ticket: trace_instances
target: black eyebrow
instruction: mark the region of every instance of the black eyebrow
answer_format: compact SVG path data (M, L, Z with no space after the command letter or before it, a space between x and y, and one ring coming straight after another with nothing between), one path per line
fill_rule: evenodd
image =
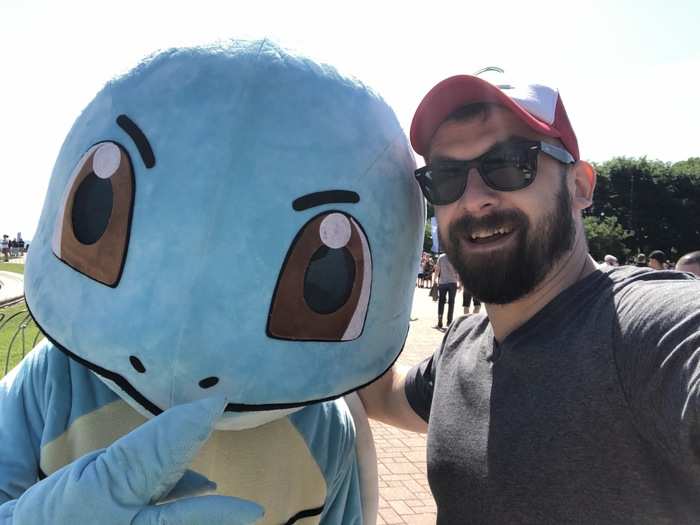
M147 138L140 128L126 115L122 114L117 117L116 122L130 137L135 144L139 152L146 167L150 169L155 165L155 157L153 151Z
M292 206L295 211L302 211L320 205L332 203L357 203L360 199L359 195L354 191L340 190L330 190L307 194L294 200Z

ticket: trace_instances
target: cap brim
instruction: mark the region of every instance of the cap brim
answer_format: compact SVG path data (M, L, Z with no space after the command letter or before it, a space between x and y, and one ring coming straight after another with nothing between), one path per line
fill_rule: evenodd
M425 96L418 107L413 118L410 131L410 140L415 151L422 156L427 156L431 139L439 127L451 113L463 106L474 103L487 102L495 103L507 108L529 127L536 132L545 136L557 138L561 136L560 132L546 123L534 117L516 102L495 86L478 77L467 75L458 75L446 79L434 86Z

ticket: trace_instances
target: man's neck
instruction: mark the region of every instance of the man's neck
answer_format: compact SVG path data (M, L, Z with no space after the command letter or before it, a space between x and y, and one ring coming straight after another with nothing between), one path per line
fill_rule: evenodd
M564 255L552 268L545 278L534 290L524 297L516 301L504 305L486 304L485 308L492 326L496 341L501 342L511 333L530 319L563 291L587 276L596 269L596 264L587 252L587 248L583 235L577 235L575 243L571 251Z

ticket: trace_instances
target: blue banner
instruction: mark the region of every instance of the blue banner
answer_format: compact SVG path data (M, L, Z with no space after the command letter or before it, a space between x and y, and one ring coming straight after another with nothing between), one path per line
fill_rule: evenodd
M431 219L431 226L432 244L431 251L434 253L439 253L439 242L438 229L437 220L434 215Z

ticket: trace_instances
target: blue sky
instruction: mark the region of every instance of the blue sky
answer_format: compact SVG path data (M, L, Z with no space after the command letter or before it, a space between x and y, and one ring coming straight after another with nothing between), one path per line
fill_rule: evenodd
M287 46L335 66L375 87L393 107L406 130L415 108L426 91L442 78L494 65L504 68L509 76L548 82L559 88L579 140L582 158L599 162L617 156L642 156L673 162L700 155L700 104L697 100L700 82L700 3L696 0L570 2L566 1L418 2L325 1L193 2L126 0L118 2L3 0L0 4L0 63L3 69L0 84L0 138L3 171L0 186L0 232L32 239L53 163L63 140L76 116L109 78L134 66L142 57L158 49L237 38L270 37Z

